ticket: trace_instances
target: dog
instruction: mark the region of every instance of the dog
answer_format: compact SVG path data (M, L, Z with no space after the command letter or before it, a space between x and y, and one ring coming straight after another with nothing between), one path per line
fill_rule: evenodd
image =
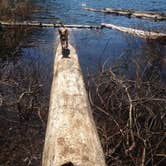
M62 45L62 50L67 49L68 49L68 29L66 28L62 28L58 29L60 37L61 47Z

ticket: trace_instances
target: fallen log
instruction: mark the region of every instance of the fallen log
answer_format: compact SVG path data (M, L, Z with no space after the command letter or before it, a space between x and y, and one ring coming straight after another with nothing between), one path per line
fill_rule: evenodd
M166 34L164 33L155 32L139 30L125 27L113 25L114 24L107 24L103 23L103 24L96 26L98 25L69 25L57 24L49 23L49 24L37 22L4 22L0 21L0 28L4 26L26 26L43 27L55 27L53 28L65 27L75 29L98 29L107 28L115 30L117 30L134 35L140 37L144 39L154 40L158 41L163 44L164 43L165 45L166 41Z
M0 21L0 25L3 26L24 26L39 27L51 27L58 28L63 26L68 28L72 28L85 29L98 29L102 28L100 26L92 25L77 25L79 24L75 25L74 24L72 25L65 25L57 23L50 23L34 22L25 22L27 21L23 22L8 22Z
M117 30L122 32L131 34L132 35L137 36L144 39L149 40L158 40L156 41L164 40L165 42L166 38L166 34L162 33L154 32L145 31L131 28L123 27L124 26L119 26L111 24L107 24L103 23L102 24L101 23L102 27L108 28L110 29Z
M69 44L69 50L62 51L60 43L57 48L55 57L53 79L51 93L49 112L49 114L45 139L45 144L43 153L42 166L81 166L105 166L105 163L102 148L98 136L96 129L87 95L85 88L83 79L82 74L75 49Z
M95 12L99 12L107 14L121 15L122 16L133 17L147 19L158 21L162 21L166 20L166 14L162 13L147 12L139 11L130 10L116 9L107 8L99 10L99 9L88 8L84 8L84 10Z

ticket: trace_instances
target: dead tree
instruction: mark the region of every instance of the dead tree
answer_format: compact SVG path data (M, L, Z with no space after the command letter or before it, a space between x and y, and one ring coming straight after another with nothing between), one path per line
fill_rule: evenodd
M98 136L96 129L87 95L85 88L83 79L82 74L75 49L69 44L69 50L62 50L60 44L59 44L56 51L55 61L54 66L54 70L50 102L49 114L43 155L42 166L101 166L105 166L105 163L102 148Z

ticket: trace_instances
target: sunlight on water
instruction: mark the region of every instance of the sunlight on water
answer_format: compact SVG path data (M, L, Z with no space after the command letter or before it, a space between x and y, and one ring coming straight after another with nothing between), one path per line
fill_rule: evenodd
M85 7L87 6L86 3L81 3L83 4L80 6Z

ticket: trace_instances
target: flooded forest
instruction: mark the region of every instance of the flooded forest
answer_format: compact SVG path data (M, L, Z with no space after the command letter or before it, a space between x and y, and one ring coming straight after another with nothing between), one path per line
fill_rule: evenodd
M166 0L105 0L33 0L0 0L0 166L42 166L42 157L45 140L50 101L51 86L53 78L56 77L54 73L54 60L56 51L59 41L58 29L65 25L70 26L77 26L73 28L68 27L69 37L69 42L76 50L81 68L84 82L93 117L102 148L106 165L111 166L162 166L166 165ZM163 19L152 18L148 19L142 15L137 17L136 12L141 13L159 14ZM165 37L154 39L148 38L153 36L161 34ZM113 26L109 29L107 25ZM84 28L77 28L81 25ZM131 15L135 13L136 17ZM47 24L52 26L43 26Z

